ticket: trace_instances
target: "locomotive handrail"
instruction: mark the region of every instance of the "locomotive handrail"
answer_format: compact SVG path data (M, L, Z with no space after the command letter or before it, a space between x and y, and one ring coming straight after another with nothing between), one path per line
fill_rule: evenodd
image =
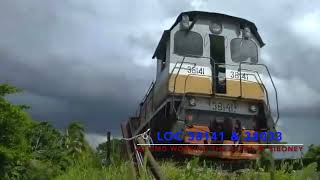
M140 110L139 115L142 115L140 114L142 106L145 102L151 91L154 87L155 84L154 81L152 81L148 89L146 94L140 103L139 108L139 112ZM153 108L153 104L152 102L152 106ZM136 111L136 115L137 117L137 113ZM145 111L145 115L146 117L146 113Z
M146 99L153 88L155 83L154 84L153 80L149 87L146 94L142 100L141 102L145 102Z
M215 65L219 65L232 66L239 66L240 71L241 69L241 62L240 65L231 64L223 63L215 63L214 59L210 57L203 56L191 55L188 54L187 56L192 57L199 58L203 58L210 59L210 63L213 64L213 70L212 77L216 77L215 74L216 72ZM240 97L242 97L242 92L241 71L240 72ZM262 81L260 76L258 72L253 70L245 69L249 71L256 72L258 75L261 83L264 84ZM184 56L183 59L184 60L176 63L181 63L180 65L180 69L186 56ZM245 64L256 65L261 65L259 64L247 63ZM173 69L170 75L170 79L173 72ZM268 73L269 75L271 79L272 79L269 72ZM176 80L174 83L174 87L175 86ZM196 63L192 63L192 64L196 65ZM263 65L267 68L264 64L260 64ZM176 77L178 76L179 72L178 73L176 76ZM175 65L174 69L177 66ZM215 95L216 95L215 91L214 94ZM266 88L265 89L267 92ZM174 90L173 93L175 92Z
M176 67L177 63L181 63L177 74L176 75L174 83L174 87L173 94L175 91L175 87L177 76L178 76L183 63L184 63L185 57L187 57L187 56L183 56L183 60L181 61L176 62L176 63L173 69L172 70L171 74L170 75L169 80L170 80L174 70ZM187 55L192 57L203 58L207 58L213 61L214 61L213 58L209 57L200 56L192 55ZM193 64L195 67L196 63L192 63L188 62L186 63Z
M210 59L210 63L213 64L212 72L213 70L212 76L215 77L216 71L215 73L216 70L215 66L221 64L221 65L230 66L239 66L240 76L240 97L242 97L242 78L241 76L242 64L253 65L260 66L264 67L267 71L269 77L271 81L273 88L275 92L277 116L275 123L275 125L276 125L279 119L279 114L278 99L277 90L275 86L270 72L268 68L265 64L259 64L244 62L240 62L239 65L228 64L224 63L215 63L214 59L210 57L201 56L193 55L187 55L187 56L192 57L199 58L203 58ZM257 73L261 83L262 84L267 96L267 104L269 112L271 113L271 110L269 101L268 92L263 82L262 81L260 76L258 72L253 70L247 69L244 70L251 71ZM181 63L177 74L176 75L174 83L174 87L173 96L174 96L176 81L177 77L179 74L181 68L186 56L185 56L183 56L183 61L180 62ZM170 79L176 66L175 64L175 66L170 75ZM212 94L216 95L216 91ZM196 66L196 63L192 63L195 64Z
M265 64L255 64L253 65L258 65L264 67L266 69L270 79L275 92L276 104L277 114L277 118L275 124L276 125L277 125L280 115L279 111L278 102L278 97L277 90L276 88L270 72L268 68ZM241 69L241 65L244 64L252 64L254 63L240 62L240 64L239 68Z
M192 75L195 75L205 77L210 77L212 76L204 75L190 74L188 74L185 80L184 85L184 91L182 99L185 99L186 95L187 94L185 90L186 90L187 79Z
M243 70L244 70L255 73L256 74L247 74L254 77L258 83L260 87L266 94L266 98L268 110L271 112L271 110L269 100L269 94L267 89L264 84L258 71L250 69L245 69L241 67L241 68L238 69ZM240 73L240 81L239 79L240 85L240 97L242 97L242 84L241 71ZM219 65L232 66L236 66L238 67L239 65L232 64L220 63L215 63ZM251 64L247 63L247 64L252 65L261 65L259 64ZM256 75L258 76L259 80L257 79ZM278 100L276 103L278 107ZM278 120L278 117L277 118Z
M243 64L252 65L261 66L265 68L271 81L273 88L275 92L276 104L277 117L276 118L275 125L276 125L279 119L280 115L279 113L278 100L277 90L275 86L270 72L268 68L265 64L257 64L245 62L240 62L239 67L240 75L240 90L241 96L239 97L242 97L242 82L241 71L242 69L245 70L253 72L257 74L260 80L260 81L264 88L266 93L267 99L267 103L270 114L271 112L270 104L269 102L269 98L268 94L269 94L261 78L261 77L257 71L249 69L244 69L240 66ZM230 66L238 66L238 65L229 64L223 63L217 63L215 64L220 64ZM252 73L251 75L253 75ZM215 72L215 69L214 70Z
M255 74L249 74L247 75L253 76L254 76L254 77L256 81L252 81L248 80L247 81L254 82L258 82L260 83L258 83L262 91L267 91L262 81L261 80L260 76L258 74L260 81L257 78ZM185 80L184 87L184 95L186 92L185 90L186 88L187 79L191 76L195 76L208 77L224 77L222 76L214 76L202 75L194 74L190 73L192 74L188 74ZM257 72L256 73L258 72L252 70L246 69L245 70L253 72ZM228 79L233 79L231 78L225 78Z
M169 78L169 81L171 79L173 72L176 68L179 68L177 67L176 67L179 62L180 64L180 66L177 74L175 78L174 88L173 93L175 92L175 87L176 79L179 73L181 68L184 69L186 68L182 68L182 64L184 63L191 64L195 66L196 64L197 63L183 62L184 60L183 58L183 61L179 61L175 63L175 65L171 71Z
M254 74L248 74L248 75L252 76L256 79L256 83L257 81L259 85L263 92L264 91L266 93L267 103L268 110L271 111L269 100L269 95L268 91L263 82L259 73L260 72L258 72L254 70L249 69L245 69L241 68L241 69L251 72L256 73ZM238 68L238 65L233 64L219 63L215 63L218 65L233 66L237 66ZM240 82L240 91L241 89L240 94L241 92L240 97L242 97L242 81L238 81ZM258 76L259 80L257 78L255 74L259 75ZM242 79L241 76L241 72L240 75L240 79ZM251 65L255 65L257 64L253 64ZM215 74L214 77L216 77Z
M156 83L152 82L148 89L146 94L140 103L140 104L144 104L146 100L149 95L149 94L153 88L154 88L155 84ZM169 78L170 80L173 73L173 71L177 68L179 67L176 67L178 63L181 63L179 70L179 72L183 63L179 62L178 62L176 63L175 64L175 65L170 74L170 78ZM183 62L186 63L195 65L196 63ZM152 106L153 108L153 104L152 102Z
M257 78L255 74L247 74L251 76L252 76L256 79L256 82L260 82L258 83L262 91L266 92L267 103L267 107L270 112L270 108L269 99L268 92L263 82L262 81L260 76L258 72L253 70L247 69L243 69L249 71L256 73L257 73L257 74L259 78L259 81ZM186 90L185 92L186 88L187 80L190 76L194 75L207 77L211 77L212 76L202 75L192 74L188 74L185 80L184 87L184 92L183 99L186 95ZM221 77L219 76L215 76L215 75L212 77ZM225 78L228 79L232 79L230 78ZM251 81L254 82L255 82L255 81Z
M175 108L174 100L174 96L176 84L176 80L180 72L180 70L182 66L182 64L183 64L186 57L187 56L183 56L183 59L180 63L179 61L180 65L180 66L177 73L175 77L174 84L174 88L172 94L172 107L177 117L177 112ZM178 62L177 61L173 69L172 70L172 71L169 78L169 83L172 76L174 69L175 69ZM202 57L205 58L209 58L210 60L210 64L212 60L213 61L214 61L213 58L209 57ZM196 64L197 63L193 63L195 67ZM201 57L199 56L193 56L196 57ZM194 55L189 55L192 56Z
M174 103L174 96L176 84L176 81L181 69L183 64L186 63L193 64L195 67L196 63L184 62L186 56L184 56L182 61L179 62L179 61L175 63L175 65L172 70L169 77L169 81L167 82L170 82L173 72L177 67L177 64L180 63L180 65L177 73L175 77L174 84L174 86L172 96L172 107L176 114L176 110L174 106L175 106ZM183 69L185 69L184 67Z
M259 84L260 88L262 88L266 93L267 102L268 110L271 111L270 106L268 92L263 82L262 81L260 76L258 72L254 70L247 69L243 69L245 70L253 72L257 74L261 83L257 83ZM255 74L247 74L250 75L254 76L257 81L258 82L258 80Z
M177 73L175 77L174 84L173 94L174 94L176 85L176 81L181 69L183 62L184 64L185 57L184 55L182 62L181 62Z

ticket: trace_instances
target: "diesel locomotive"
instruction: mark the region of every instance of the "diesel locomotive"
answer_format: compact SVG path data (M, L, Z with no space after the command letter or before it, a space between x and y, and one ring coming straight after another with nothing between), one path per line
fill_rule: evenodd
M197 11L181 12L170 29L164 31L153 55L157 65L156 79L151 85L139 106L136 116L129 119L123 126L127 128L126 137L132 137L150 129L151 143L157 144L157 133L169 132L184 132L183 140L178 143L189 144L245 144L252 145L273 143L273 140L242 141L240 137L257 132L276 132L276 124L279 118L277 92L267 66L260 62L261 49L265 44L260 36L254 23L244 19L223 14ZM202 152L189 150L182 153L186 154L206 156L227 159L254 159L258 157L258 153L253 147L253 150L236 152L224 151L216 152L210 151ZM187 132L194 132L213 133L224 132L224 138L213 141L210 137L190 140ZM235 131L240 138L236 141L230 138ZM267 86L265 81L269 81L271 85ZM271 96L275 97L275 101L271 101Z

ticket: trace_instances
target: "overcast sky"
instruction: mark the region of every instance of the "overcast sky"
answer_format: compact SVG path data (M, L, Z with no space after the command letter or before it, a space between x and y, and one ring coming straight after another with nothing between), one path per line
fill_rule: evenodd
M288 141L296 143L320 143L320 139L314 139L319 134L320 120L320 74L318 70L320 66L320 1L304 0L299 1L283 0L276 0L265 2L253 0L249 1L196 1L148 0L144 1L100 0L76 0L54 1L32 0L21 1L15 0L0 0L0 79L2 83L6 81L25 90L22 94L9 98L14 102L32 105L31 114L36 119L49 121L59 128L63 128L73 119L83 122L92 141L98 139L110 129L114 135L119 135L119 123L134 113L145 92L155 76L155 61L151 58L163 31L171 26L175 19L182 11L199 10L223 13L248 19L256 24L259 32L266 44L262 53L262 62L268 65L274 77L279 93L281 114L280 127L287 135Z

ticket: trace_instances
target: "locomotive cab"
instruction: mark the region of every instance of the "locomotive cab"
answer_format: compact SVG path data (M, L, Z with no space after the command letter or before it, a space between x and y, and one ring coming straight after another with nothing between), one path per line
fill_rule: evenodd
M264 44L254 24L246 20L225 15L213 13L195 12L187 12L181 14L172 27L164 32L155 52L152 58L157 58L157 82L161 81L162 77L171 73L175 74L179 71L179 79L187 75L191 76L200 75L202 79L191 77L187 81L186 88L183 87L185 83L175 82L171 82L169 85L170 92L179 93L191 92L203 94L214 94L218 93L233 97L241 96L250 99L263 99L263 92L259 88L251 87L257 84L252 84L244 83L243 94L240 94L240 90L239 83L234 81L240 80L239 63L242 63L244 67L246 63L254 64L258 63L260 53L260 49ZM241 80L255 81L251 75L243 71ZM186 57L180 69L179 67L184 57ZM210 84L212 88L207 88ZM200 79L201 83L197 83ZM246 91L244 89L251 89Z

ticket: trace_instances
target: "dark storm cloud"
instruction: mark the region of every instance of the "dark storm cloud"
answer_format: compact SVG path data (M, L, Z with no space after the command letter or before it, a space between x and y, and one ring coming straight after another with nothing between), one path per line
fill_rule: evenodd
M120 122L134 113L148 86L154 78L155 70L154 61L151 57L164 29L168 28L180 12L197 8L201 10L216 11L246 18L255 22L267 45L264 49L268 58L265 59L276 79L280 90L282 110L284 114L291 115L297 112L316 112L320 99L309 97L319 95L319 80L313 78L319 67L317 60L319 56L319 46L312 45L293 31L291 21L298 20L307 12L311 12L319 8L319 3L315 1L301 1L293 3L274 1L262 4L255 1L242 2L238 1L225 2L199 1L133 1L104 1L96 0L90 1L78 0L56 1L47 1L31 0L27 1L5 0L0 2L0 75L1 81L9 81L27 92L18 96L11 97L14 101L32 105L31 113L36 119L52 121L57 127L63 128L72 118L82 120L90 132L103 133L107 129L118 132ZM293 104L292 96L308 94L298 100L305 103L305 108L299 108ZM285 92L289 88L297 88L290 93ZM300 83L302 88L296 87L296 83Z
M133 62L137 51L144 47L132 43L127 40L131 33L142 36L138 33L133 33L140 30L133 28L135 24L141 25L144 21L143 17L133 9L128 7L129 12L123 11L121 7L115 9L110 7L113 3L102 3L98 1L90 3L77 1L55 2L48 3L33 1L23 3L12 1L1 1L0 23L2 23L0 31L0 53L1 63L0 72L2 81L8 81L19 87L23 88L28 93L13 98L14 100L34 105L31 111L35 118L53 121L56 126L61 127L73 119L83 120L89 131L100 132L108 128L113 129L118 129L120 120L126 119L135 109L152 78L153 68L140 66ZM22 99L22 96L31 98Z
M154 77L155 69L151 57L164 28L165 19L174 15L176 11L180 11L185 8L190 8L189 4L183 2L178 6L167 8L171 1L149 1L142 3L130 1L80 1L70 0L61 2L55 1L48 2L35 0L24 2L8 0L0 2L0 55L1 63L0 70L1 82L7 81L25 90L25 93L15 96L9 96L12 101L29 104L33 107L30 111L35 119L52 121L57 127L62 128L72 120L81 120L86 126L89 132L101 133L107 130L118 131L120 122L135 113L138 104Z
M130 78L125 75L114 75L97 71L90 73L85 73L86 69L81 69L81 71L74 70L71 65L66 64L60 65L56 59L48 62L48 68L43 67L38 69L32 66L16 63L11 63L15 61L2 61L5 66L1 66L0 70L2 75L2 79L7 80L33 94L37 94L37 98L28 99L31 101L25 101L26 104L36 104L39 102L41 108L47 107L48 111L40 111L39 106L33 106L31 111L36 118L46 120L54 120L57 126L62 127L71 119L85 120L85 123L88 129L95 131L112 126L108 128L115 128L118 126L117 119L125 119L131 113L132 113L138 102L138 98L142 98L144 92L148 82L148 78L136 77ZM40 101L45 98L49 98L54 106L64 106L56 111L50 111L51 107L45 102ZM146 68L138 67L132 64L133 69L145 69L144 73L153 73ZM100 127L99 124L104 124L105 127ZM11 78L18 76L17 78Z

